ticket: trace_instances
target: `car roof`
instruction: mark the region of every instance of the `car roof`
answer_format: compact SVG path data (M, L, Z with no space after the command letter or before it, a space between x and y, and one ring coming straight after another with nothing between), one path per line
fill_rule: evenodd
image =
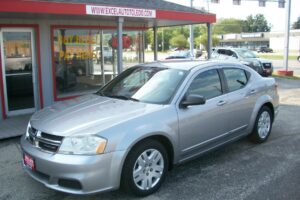
M186 70L190 70L196 67L198 68L202 68L206 67L211 66L214 64L216 65L223 64L232 64L236 65L236 64L240 65L240 63L236 61L216 60L179 60L181 61L175 60L171 60L169 61L159 61L141 64L138 66L151 67L155 67L168 68Z
M230 50L247 50L251 51L249 49L245 48L231 47L217 47L213 49L216 50L221 49Z

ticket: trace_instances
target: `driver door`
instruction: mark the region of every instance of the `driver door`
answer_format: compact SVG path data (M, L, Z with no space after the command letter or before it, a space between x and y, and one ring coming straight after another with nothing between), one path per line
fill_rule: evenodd
M206 98L206 103L202 105L190 106L186 108L178 108L179 126L180 142L181 154L183 159L188 158L205 150L215 145L219 138L225 134L226 136L229 131L229 127L227 115L228 111L226 96L222 87L219 71L216 69L212 69L203 71L194 76L185 92L185 95L191 94L195 94L203 96Z

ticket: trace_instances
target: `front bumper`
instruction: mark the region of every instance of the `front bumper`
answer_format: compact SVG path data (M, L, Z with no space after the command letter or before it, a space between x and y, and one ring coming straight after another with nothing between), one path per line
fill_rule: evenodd
M56 190L68 193L77 194L88 194L118 189L119 186L123 162L125 155L125 151L119 151L98 155L89 156L83 155L74 155L54 154L42 151L33 146L22 135L21 142L22 151L32 157L35 163L35 170L32 170L23 164L24 170L34 179L42 183L47 187Z
M268 69L264 69L263 67L262 71L262 75L265 76L271 76L273 72L273 68Z

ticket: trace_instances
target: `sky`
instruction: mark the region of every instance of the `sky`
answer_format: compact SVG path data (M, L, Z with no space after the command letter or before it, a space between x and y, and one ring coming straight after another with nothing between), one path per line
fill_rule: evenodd
M216 14L217 19L222 18L231 18L246 19L246 17L252 14L253 15L260 13L264 14L264 15L267 20L272 26L272 31L284 31L285 27L286 9L284 8L278 8L278 2L266 2L266 7L258 7L258 1L242 0L241 5L233 5L231 0L220 0L220 4L208 3L206 2L211 0L194 0L193 5L197 8L204 7L207 11L209 7L209 12ZM292 25L300 15L300 0L291 0L292 5L291 6L291 16L290 21ZM175 3L190 6L190 0L166 0Z

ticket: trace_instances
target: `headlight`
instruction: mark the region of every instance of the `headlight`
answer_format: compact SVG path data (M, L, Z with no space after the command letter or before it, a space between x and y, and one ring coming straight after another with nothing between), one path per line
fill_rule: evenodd
M29 130L31 127L30 121L27 126L25 137L26 138L30 137L29 136Z
M104 151L106 146L107 140L103 138L96 136L91 135L93 136L83 136L65 137L63 140L59 150L58 153L65 154L72 154L87 155L102 154Z

